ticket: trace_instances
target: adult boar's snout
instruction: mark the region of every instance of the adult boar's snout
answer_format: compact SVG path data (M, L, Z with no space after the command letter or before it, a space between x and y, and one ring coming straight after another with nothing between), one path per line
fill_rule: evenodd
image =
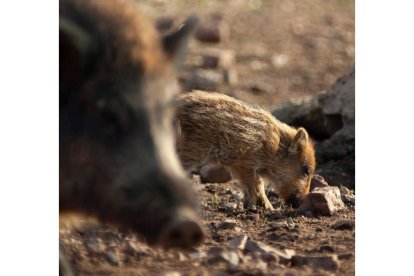
M187 207L183 207L178 210L172 218L169 224L161 234L159 239L159 243L162 247L167 248L176 248L189 249L200 244L204 240L205 236L205 232L204 227L200 224L194 211Z

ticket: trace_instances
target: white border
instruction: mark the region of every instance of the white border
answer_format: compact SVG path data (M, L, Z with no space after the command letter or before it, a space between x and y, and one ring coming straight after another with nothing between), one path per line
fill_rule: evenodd
M0 7L0 77L0 188L0 275L58 275L58 101L58 0L47 1L3 1Z
M356 267L357 275L413 275L413 238L414 234L413 213L414 161L413 139L414 111L414 53L414 8L411 1L372 1L362 0L356 2L356 193L357 197L356 210L356 254L357 258Z

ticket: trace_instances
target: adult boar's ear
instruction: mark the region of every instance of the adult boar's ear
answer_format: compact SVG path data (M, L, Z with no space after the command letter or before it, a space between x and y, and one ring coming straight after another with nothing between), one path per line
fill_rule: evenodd
M163 37L162 43L164 50L171 61L177 65L182 59L187 49L189 40L192 36L195 30L199 20L196 16L192 15L174 32Z
M289 148L289 152L296 153L302 152L306 146L309 140L309 136L307 132L304 128L299 128L298 131L294 137L292 142Z
M76 23L64 18L60 17L59 22L59 85L60 91L69 90L90 77L96 70L98 58L98 50L97 43L90 34Z

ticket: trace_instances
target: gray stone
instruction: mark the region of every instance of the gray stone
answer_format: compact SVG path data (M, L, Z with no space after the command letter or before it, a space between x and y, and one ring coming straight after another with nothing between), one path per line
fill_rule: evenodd
M324 187L328 187L329 185L322 176L318 175L319 174L314 174L312 178L310 186L310 190L311 192L316 188Z
M323 244L325 245L321 245L318 249L319 252L324 253L334 253L335 251L335 250L332 246L328 244Z
M295 253L295 251L290 249L279 250L263 243L254 241L248 239L245 246L245 251L255 253L260 255L263 254L270 254L274 255L277 259L279 263L284 264L288 263L289 261Z
M346 187L341 185L339 187L341 195L353 195L352 191Z
M344 203L348 204L355 205L355 196L353 195L347 195L341 194L341 197Z
M104 253L104 255L107 261L111 264L115 266L118 266L119 264L119 260L117 256L114 252L108 251Z
M102 243L100 239L87 239L89 240L85 240L84 243L85 247L87 248L90 253L94 254L98 254L102 253L105 249L105 247Z
M235 62L235 55L234 51L225 49L207 49L202 55L202 67L205 68L214 68L212 69L221 68L227 69L230 68Z
M291 266L294 267L300 267L307 266L313 269L320 269L335 272L339 269L339 264L338 257L335 255L323 256L300 256L296 255L291 258Z
M192 73L191 72L189 77L184 79L184 86L186 90L192 90L196 89L205 90L216 90L217 86L221 83L223 82L223 75L219 72L211 70L203 69L199 69Z
M236 191L232 191L232 193L230 197L230 201L231 200L238 202L241 202L243 199L243 194L240 192Z
M237 225L237 222L234 220L228 219L226 220L225 220L218 225L217 228L223 230L234 230Z
M248 239L248 236L244 235L240 236L239 236L232 239L228 242L228 246L233 248L237 248L243 250L245 249L246 243Z
M346 260L350 259L354 257L354 253L350 252L348 253L346 253L338 255L338 259L341 260Z
M308 131L310 135L316 142L316 151L319 171L330 171L331 164L324 167L328 162L334 162L336 169L328 174L324 173L329 183L333 183L340 179L341 183L351 186L354 185L355 157L355 69L351 73L340 78L336 82L329 90L321 92L314 96L309 96L287 102L273 109L272 114L280 120L288 124L303 127ZM343 174L351 176L344 180Z
M184 275L179 272L175 271L171 271L169 272L165 272L160 275L165 276L181 276Z
M320 188L316 188L304 198L301 204L297 210L299 214L309 211L316 215L325 215L329 216L334 214L337 211L344 208L345 206L341 199L340 192L338 187L329 186L329 187Z
M268 263L271 262L279 262L279 259L277 255L270 253L262 253L260 256L262 260Z
M333 229L340 230L354 230L355 226L355 222L351 220L339 220L331 226Z
M209 164L204 166L200 169L200 182L203 183L225 183L231 180L232 179L231 175L224 167Z
M267 219L271 220L275 221L273 220L278 220L284 217L284 215L280 212L282 211L274 210L265 210L265 213L264 214Z
M198 251L194 252L188 253L189 258L193 260L202 259L200 258L206 257L206 253L201 251Z
M233 250L227 250L223 248L219 247L211 247L208 251L207 253L208 257L207 263L210 264L214 264L220 262L224 262L229 264L233 266L237 266L239 264L240 260L238 253Z
M228 25L227 25L223 22L213 22L207 23L201 22L198 27L195 34L195 38L200 41L202 42L211 43L217 43L221 42L229 37L229 33L230 33Z
M295 224L292 219L293 218L287 218L286 221L286 226L289 230L293 230L295 228Z
M235 202L228 202L222 201L219 205L219 211L228 214L235 214L237 212L238 208L238 204Z
M351 73L340 78L336 82L329 90L328 92L320 95L318 100L322 109L325 114L341 114L343 118L345 124L355 124L355 71L352 71ZM350 135L354 135L354 133L349 133Z
M238 77L238 73L236 69L235 68L231 68L229 69L225 69L223 75L224 73L224 81L230 85L231 86L233 86L237 84L239 79Z

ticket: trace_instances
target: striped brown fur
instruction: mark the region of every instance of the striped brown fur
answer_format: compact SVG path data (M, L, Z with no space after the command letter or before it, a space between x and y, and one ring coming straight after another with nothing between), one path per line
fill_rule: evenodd
M310 181L315 168L315 157L313 143L305 129L292 127L277 120L265 109L247 104L223 94L199 91L195 91L180 96L177 100L176 120L178 131L178 150L181 161L185 169L189 171L208 163L217 163L227 168L235 179L239 181L244 192L244 200L246 205L257 204L264 205L266 209L274 209L265 194L263 179L268 179L275 187L282 198L296 206L309 191Z

